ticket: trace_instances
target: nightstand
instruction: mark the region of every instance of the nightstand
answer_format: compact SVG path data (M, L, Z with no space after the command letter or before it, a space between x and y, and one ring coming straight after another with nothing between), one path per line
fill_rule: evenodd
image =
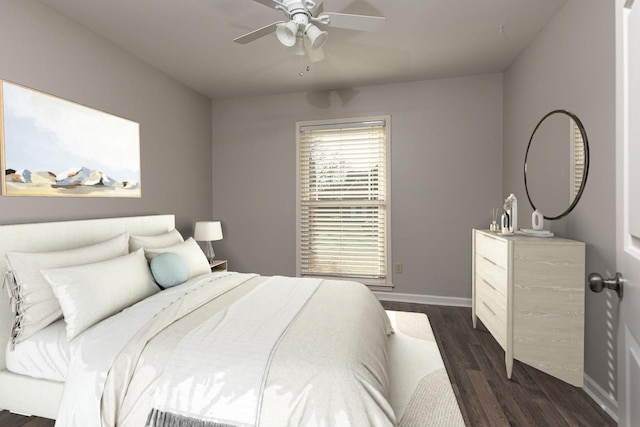
M227 260L216 260L218 259L214 260L210 263L210 267L212 272L223 271L227 271Z

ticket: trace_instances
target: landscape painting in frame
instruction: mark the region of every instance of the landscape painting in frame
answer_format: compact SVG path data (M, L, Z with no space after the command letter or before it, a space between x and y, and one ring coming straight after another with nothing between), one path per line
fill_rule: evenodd
M5 81L0 80L0 139L2 175L2 194L9 196L98 197L118 197L141 198L140 148L138 123Z

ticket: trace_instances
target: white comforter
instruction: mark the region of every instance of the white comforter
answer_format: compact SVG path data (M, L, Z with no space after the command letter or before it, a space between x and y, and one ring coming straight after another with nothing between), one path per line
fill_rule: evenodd
M302 310L279 343L273 355L264 386L258 426L360 426L387 426L395 424L395 417L388 401L386 334L389 330L388 319L375 297L362 285L351 282L324 281ZM70 372L56 426L143 426L151 408L156 388L172 353L183 336L202 322L228 307L261 284L266 279L253 275L231 274L216 274L199 278L158 294L104 321L87 331L72 343Z
M188 424L198 420L214 425L228 425L252 427L257 424L265 380L274 352L285 333L323 280L291 278L276 276L269 279L224 310L211 317L189 332L174 349L156 389L152 413L149 420L152 427L174 426L179 423Z

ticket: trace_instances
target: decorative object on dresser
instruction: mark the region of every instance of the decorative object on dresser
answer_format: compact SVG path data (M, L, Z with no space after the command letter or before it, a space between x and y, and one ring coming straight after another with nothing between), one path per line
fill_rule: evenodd
M513 234L509 231L509 227L510 221L509 215L505 210L501 216L501 224L500 231L501 229L501 234L506 235L508 235Z
M195 223L194 238L197 241L202 241L206 242L205 249L205 254L210 264L215 260L215 254L211 242L222 240L223 236L220 221L201 221Z
M532 214L532 229L538 231L543 230L544 228L544 218L542 214L539 210L536 209Z
M555 235L549 230L543 230L544 218L541 212L536 209L532 214L532 229L527 229L525 228L518 230L517 234L520 234L533 237L552 237Z
M517 206L517 198L512 192L505 200L503 207L508 219L508 232L512 234L518 231L517 222L518 217ZM503 229L503 235L505 232Z
M549 230L545 230L525 229L520 229L517 234L533 237L541 237L546 238L555 236L554 235L554 233Z
M499 208L492 208L490 212L491 212L491 215L492 221L490 225L490 231L492 232L496 232L500 231L500 228L497 222L499 213Z
M542 239L524 236L505 237L486 231L473 229L472 275L472 316L474 329L479 318L505 351L506 374L510 379L514 358L575 386L583 386L584 352L585 243L557 237Z

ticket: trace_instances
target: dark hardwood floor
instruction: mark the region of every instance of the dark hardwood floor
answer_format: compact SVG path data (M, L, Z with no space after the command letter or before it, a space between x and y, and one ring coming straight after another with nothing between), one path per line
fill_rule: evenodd
M467 426L547 426L551 427L572 426L616 426L615 422L590 399L583 391L515 360L511 381L506 378L503 350L483 327L473 330L471 323L471 310L467 308L433 306L405 303L383 302L384 307L391 310L422 312L428 315ZM0 426L41 427L50 427L54 425L53 421L35 417L25 417L2 411L0 415Z
M54 421L47 419L35 417L28 417L12 414L5 410L5 411L0 412L0 426L23 427L54 427Z
M463 416L467 426L548 426L552 427L571 426L616 426L615 422L579 388L567 384L536 369L515 360L511 380L507 379L504 361L504 351L482 325L476 331L472 327L470 308L431 306L406 303L384 302L385 309L427 313Z

